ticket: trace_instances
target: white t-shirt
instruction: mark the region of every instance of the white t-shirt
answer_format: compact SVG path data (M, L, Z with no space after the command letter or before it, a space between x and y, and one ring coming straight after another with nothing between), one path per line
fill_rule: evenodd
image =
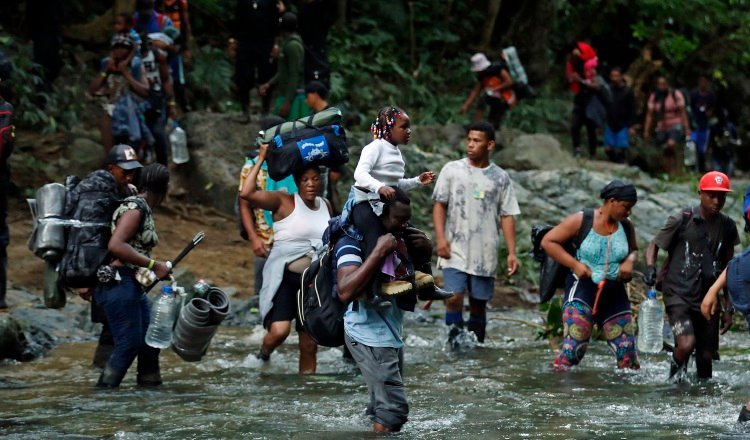
M519 215L520 211L512 183L506 171L492 163L486 168L477 168L469 165L468 158L448 162L440 172L433 194L433 200L446 205L447 211L445 230L446 238L451 244L451 259L438 259L438 266L453 268L468 274L480 276L495 277L497 265L497 251L500 237L499 216Z
M396 186L404 190L409 190L420 185L418 177L404 179L405 169L405 163L398 147L383 139L377 139L364 147L354 173L355 185L376 192L383 186Z

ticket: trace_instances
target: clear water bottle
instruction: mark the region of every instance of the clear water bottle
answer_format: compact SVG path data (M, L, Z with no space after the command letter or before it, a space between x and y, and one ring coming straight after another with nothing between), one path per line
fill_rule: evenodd
M663 347L663 312L661 303L658 299L654 290L649 290L645 301L641 303L639 311L638 322L638 333L637 346L639 351L646 353L660 353Z
M696 151L697 147L695 142L689 137L685 139L684 154L684 166L690 168L695 166L697 161L696 157L697 153Z
M146 334L145 341L151 347L162 349L168 348L171 344L176 301L172 286L165 285L160 296L154 302L152 308L151 320Z
M176 164L182 164L189 161L189 152L187 146L187 140L185 131L180 127L176 120L170 133L169 140L171 145L172 157L172 161Z

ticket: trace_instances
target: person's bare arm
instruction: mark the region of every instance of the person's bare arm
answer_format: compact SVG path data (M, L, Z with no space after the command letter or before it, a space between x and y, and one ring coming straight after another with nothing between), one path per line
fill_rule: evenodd
M438 256L449 260L451 256L451 248L449 243L445 234L445 228L447 216L447 205L440 202L434 202L433 207L433 222L435 230L436 242L437 245L436 250Z
M374 249L364 262L359 266L345 266L337 270L337 291L339 299L344 303L348 303L356 299L364 293L369 282L379 269L382 259L396 248L397 241L393 235L390 233L380 236Z
M560 264L571 269L579 278L586 277L591 277L591 269L587 266L579 261L565 250L564 245L576 236L582 224L583 217L583 213L579 212L566 217L563 221L547 233L542 240L541 244L546 253L553 259Z
M651 131L653 127L653 111L650 107L647 110L644 126L643 138L646 140L650 139L651 133Z
M508 253L507 260L507 274L510 276L514 275L518 270L519 262L516 253L516 224L514 216L509 215L500 217L500 223Z
M151 260L150 258L137 252L128 242L137 234L140 225L142 213L138 210L127 210L117 221L116 226L108 243L108 249L111 254L121 262L135 265L141 267L148 267ZM161 280L168 275L170 270L165 263L156 261L152 269Z
M144 98L148 96L149 87L147 82L145 69L141 65L140 72L140 79L136 79L131 73L129 65L129 61L126 62L128 63L122 62L118 67L121 73L130 86L131 90L139 96Z
M726 284L726 276L727 270L725 269L720 275L711 287L710 287L701 304L701 312L706 319L710 320L717 310L719 305L719 300L718 295L721 290L725 288Z
M471 105L476 99L482 91L482 86L478 81L464 102L460 109L460 113L462 114L466 113Z
M258 257L264 258L268 256L268 250L266 246L257 234L255 228L255 224L253 212L253 208L247 200L240 198L239 201L239 209L242 225L248 236L248 241L250 241L254 254Z
M500 74L500 78L501 82L499 86L500 91L501 90L505 90L510 88L513 86L514 82L507 70L503 69L502 69Z
M257 178L267 153L268 144L264 144L259 147L259 154L253 167L250 172L240 193L240 198L250 202L254 207L267 210L275 213L279 211L282 205L284 196L289 197L289 195L278 191L272 191L256 190ZM282 217L286 217L289 213L285 213L279 212Z

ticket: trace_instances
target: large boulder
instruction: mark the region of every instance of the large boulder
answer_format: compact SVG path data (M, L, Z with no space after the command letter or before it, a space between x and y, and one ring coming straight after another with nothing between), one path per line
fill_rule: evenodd
M561 150L559 141L550 135L542 134L518 135L511 144L494 155L493 160L504 168L519 170L556 170L568 168L575 168L577 164L575 159L568 152Z
M188 163L175 167L174 180L177 191L184 190L191 197L226 212L233 212L239 181L239 173L244 163L245 153L252 149L259 130L259 122L254 119L246 124L238 122L235 115L204 112L191 112L186 115L185 127L191 159Z

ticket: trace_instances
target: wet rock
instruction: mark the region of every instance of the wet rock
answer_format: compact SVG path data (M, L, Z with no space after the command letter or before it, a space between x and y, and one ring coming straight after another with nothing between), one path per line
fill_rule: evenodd
M104 147L99 143L87 138L77 138L67 147L65 158L61 160L61 167L64 168L66 173L76 175L82 178L90 173L94 170L99 169L105 161L105 154Z
M20 360L24 350L23 337L23 331L21 325L17 319L6 313L0 314L0 359L8 358Z
M236 115L201 112L191 112L186 115L185 124L191 161L175 168L175 187L182 187L193 198L200 200L225 212L233 212L237 191L239 173L244 163L245 153L253 148L259 128L257 120L253 119L247 124L238 123Z
M493 156L494 161L505 168L520 170L555 170L576 167L576 161L569 153L561 149L559 141L550 135L542 134L533 134L531 135L520 135L509 145Z

